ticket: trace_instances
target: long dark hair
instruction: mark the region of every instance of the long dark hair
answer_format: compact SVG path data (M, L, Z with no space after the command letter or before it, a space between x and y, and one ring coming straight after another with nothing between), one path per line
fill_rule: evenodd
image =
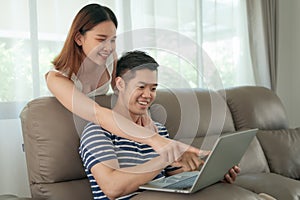
M52 62L56 69L63 72L67 72L69 79L73 73L77 73L81 64L85 58L85 56L83 52L82 47L78 46L75 40L76 35L79 33L83 35L90 30L95 26L102 22L107 21L112 21L117 29L118 24L117 19L115 15L112 10L107 7L96 4L90 4L85 6L78 12L73 21L67 37L63 47L60 53Z

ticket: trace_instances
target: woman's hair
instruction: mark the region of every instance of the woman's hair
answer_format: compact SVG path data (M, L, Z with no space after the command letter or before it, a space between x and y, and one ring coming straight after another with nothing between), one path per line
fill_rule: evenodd
M69 79L73 73L77 73L81 64L85 58L85 56L81 46L77 45L75 41L75 36L79 33L83 35L97 25L102 22L107 21L112 21L117 28L118 23L115 14L108 7L102 6L98 4L89 4L82 8L75 17L72 24L65 42L63 47L60 53L52 62L56 69L60 71L68 73Z

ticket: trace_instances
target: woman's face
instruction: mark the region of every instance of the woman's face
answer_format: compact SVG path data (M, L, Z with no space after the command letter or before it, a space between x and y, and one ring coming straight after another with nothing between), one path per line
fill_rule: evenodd
M111 21L105 21L100 23L94 27L83 35L79 34L79 35L76 39L76 43L80 46L82 47L84 54L97 64L102 65L100 64L105 64L107 59L115 50L116 44L115 45L116 35L116 28L113 22Z

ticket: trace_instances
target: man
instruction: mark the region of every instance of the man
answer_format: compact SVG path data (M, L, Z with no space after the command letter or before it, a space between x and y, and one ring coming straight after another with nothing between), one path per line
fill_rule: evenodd
M181 159L173 163L166 162L167 159L160 156L149 146L116 136L97 125L90 123L86 127L81 137L81 141L80 152L86 172L90 181L94 199L128 199L136 194L139 186L152 180L166 175L175 174L184 171L190 171L197 170L201 163L197 154L187 153L183 154ZM127 53L121 57L117 64L116 77L116 86L118 93L117 101L113 109L115 113L131 120L138 125L156 129L159 134L168 138L168 132L164 126L151 120L148 115L148 108L154 100L156 96L157 80L157 70L158 64L154 59L145 53L140 51L135 51ZM234 180L239 170L232 169L228 181Z

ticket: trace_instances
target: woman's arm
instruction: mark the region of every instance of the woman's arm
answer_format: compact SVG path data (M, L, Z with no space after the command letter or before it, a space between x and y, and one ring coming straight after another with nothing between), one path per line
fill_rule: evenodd
M152 131L136 124L111 110L101 106L81 92L77 90L72 81L65 77L57 74L57 72L49 72L47 76L47 84L49 89L62 105L75 114L88 121L90 121L100 125L109 131L121 137L150 145L157 152L162 155L163 153L166 160L171 162L178 159L185 151L193 152L200 155L199 149L187 145L173 140L167 139Z
M140 142L147 143L148 139L157 134L152 132L137 125L131 121L111 110L103 107L99 105L93 100L89 98L84 94L77 89L72 81L65 77L57 74L57 72L49 72L47 76L47 84L49 89L58 100L65 107L73 113L88 121L90 121L100 125L104 128L117 135L123 137ZM134 133L139 132L144 134L134 135L125 133Z
M95 102L91 99L87 97L81 92L77 90L73 82L66 77L54 71L49 71L46 77L46 79L47 85L52 94L56 97L61 104L73 113L88 121L91 121L95 123L97 120L95 114L95 110L93 109L96 105L96 102ZM81 105L79 106L75 105L77 104Z

